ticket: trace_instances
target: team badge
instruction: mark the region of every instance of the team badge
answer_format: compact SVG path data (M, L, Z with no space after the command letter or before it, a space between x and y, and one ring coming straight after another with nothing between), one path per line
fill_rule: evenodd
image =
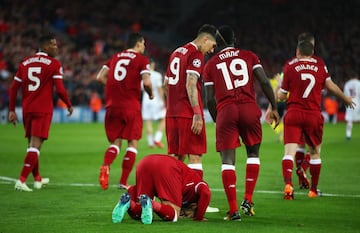
M193 66L199 68L201 66L201 62L200 59L194 59L193 62Z

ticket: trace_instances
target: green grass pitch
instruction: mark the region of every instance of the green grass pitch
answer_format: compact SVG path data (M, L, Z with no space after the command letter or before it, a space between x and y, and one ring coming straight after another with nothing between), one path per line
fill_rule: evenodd
M111 167L110 178L110 188L103 192L98 183L99 168L102 161L104 152L108 145L105 135L103 125L99 124L53 124L50 133L50 139L43 144L40 159L40 167L42 176L50 178L50 184L44 190L35 190L31 193L15 192L13 179L17 179L23 163L26 147L26 142L22 125L15 127L9 124L0 126L0 233L32 232L36 233L67 232L105 233L110 232L153 232L190 232L194 233L247 232L261 233L274 232L279 233L314 232L318 233L341 232L360 232L360 187L359 183L360 175L360 124L354 124L352 141L345 141L345 123L325 124L322 153L322 169L319 188L324 192L324 196L316 199L309 199L305 192L295 187L295 201L286 201L282 199L283 183L281 169L281 161L283 154L283 145L277 142L275 135L268 125L263 125L263 141L260 151L261 169L254 197L256 215L254 217L242 216L242 222L226 222L222 220L227 210L227 202L222 187L219 155L215 151L214 124L207 124L208 151L203 160L204 176L212 191L211 206L220 208L220 213L206 213L207 222L195 222L188 219L181 219L177 223L163 222L155 214L153 224L145 225L126 216L121 224L113 224L111 220L111 212L123 191L117 189L121 168L122 152ZM238 203L242 200L244 184L245 153L244 146L237 149L237 177ZM137 162L145 155L152 153L166 153L166 149L148 149L146 141L146 137L145 133L139 144ZM130 184L134 182L134 172L132 172L129 180ZM27 184L32 187L33 179L30 175ZM127 146L125 142L122 151Z

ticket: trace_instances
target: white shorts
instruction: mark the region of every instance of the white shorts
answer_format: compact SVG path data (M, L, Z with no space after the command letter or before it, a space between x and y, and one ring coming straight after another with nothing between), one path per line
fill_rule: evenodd
M143 120L155 120L153 121L159 120L165 118L166 111L162 103L160 101L160 103L156 101L148 101L150 102L144 101L142 105L142 114Z

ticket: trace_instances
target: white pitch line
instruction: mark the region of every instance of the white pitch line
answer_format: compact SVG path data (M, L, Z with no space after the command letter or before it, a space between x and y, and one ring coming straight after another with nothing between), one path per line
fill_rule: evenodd
M55 186L62 186L83 187L99 187L99 184L87 183L88 184L82 183L50 183L50 185ZM354 194L340 194L322 193L322 196L331 197L339 197L356 198L360 198L360 195ZM13 178L8 177L0 176L0 184L10 184L14 183L18 180ZM255 190L255 193L274 194L280 194L284 193L282 191L266 190ZM215 188L211 188L211 191L216 192L224 192L224 190L223 189ZM296 195L307 195L307 193L303 192L296 192ZM118 185L110 185L108 186L114 187L118 187ZM237 192L241 192L241 190L237 190Z

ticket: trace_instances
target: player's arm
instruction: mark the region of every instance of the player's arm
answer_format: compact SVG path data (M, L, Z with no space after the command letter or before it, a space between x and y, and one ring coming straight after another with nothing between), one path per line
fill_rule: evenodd
M204 182L202 182L198 184L197 189L197 193L199 196L196 213L193 219L199 221L207 220L204 217L206 210L209 205L211 197L211 193L209 188L207 184Z
M96 79L98 81L105 85L106 85L106 83L108 75L109 69L108 67L104 65L97 74Z
M327 79L325 83L325 87L333 94L338 98L342 100L344 103L346 107L350 107L350 108L354 109L356 105L353 101L351 96L345 96L345 95L341 90L331 79Z
M200 134L202 130L203 124L202 116L201 112L201 108L199 104L198 96L197 83L199 77L194 73L188 73L186 79L186 89L188 97L190 104L193 109L194 113L193 120L191 128L192 132L196 134Z
M215 123L216 121L217 112L216 107L216 102L214 90L214 85L208 84L210 85L205 85L206 87L206 97L208 109L212 118Z
M17 92L21 85L21 81L19 78L15 77L9 90L9 113L8 117L9 121L10 122L15 126L18 121L17 115L15 111L16 100Z
M164 92L164 98L168 96L168 79L165 75L163 88Z
M150 74L148 73L144 73L142 74L143 86L145 91L149 96L150 99L153 99L154 98L152 90L152 85L150 77Z
M256 77L260 84L260 86L263 92L269 101L271 105L272 110L269 117L275 121L275 127L273 128L276 128L280 121L280 118L277 109L277 105L275 97L274 92L268 79L262 67L258 67L254 69L255 78Z
M63 79L54 79L54 83L55 85L56 91L60 99L66 104L68 112L68 116L70 116L72 114L73 110L73 108L70 100L68 96L62 80Z

